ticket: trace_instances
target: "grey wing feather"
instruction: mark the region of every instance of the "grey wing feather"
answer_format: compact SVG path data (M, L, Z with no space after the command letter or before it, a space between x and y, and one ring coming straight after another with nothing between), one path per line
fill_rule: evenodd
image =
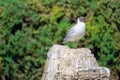
M69 38L71 37L71 34L75 32L75 29L73 28L71 28L68 32L66 36L67 37L65 37L63 42L64 42Z

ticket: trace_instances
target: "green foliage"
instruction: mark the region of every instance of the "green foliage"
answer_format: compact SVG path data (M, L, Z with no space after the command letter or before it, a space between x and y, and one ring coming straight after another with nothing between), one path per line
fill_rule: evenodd
M86 24L87 28L87 33L85 37L81 39L81 41L77 43L69 42L71 43L65 43L70 47L86 47L90 48L101 66L106 66L110 68L112 73L112 74L116 74L116 76L118 76L120 72L120 34L119 29L120 21L119 16L120 18L120 4L119 0L105 0L107 1L102 0L96 1L98 0L60 0L62 1L54 0L4 0L0 0L0 75L0 80L5 80L9 79L14 80L39 80L41 77L43 71L45 59L48 57L46 55L50 47L55 44L61 44L63 39L65 36L67 31L75 24L77 16L85 16L89 20Z

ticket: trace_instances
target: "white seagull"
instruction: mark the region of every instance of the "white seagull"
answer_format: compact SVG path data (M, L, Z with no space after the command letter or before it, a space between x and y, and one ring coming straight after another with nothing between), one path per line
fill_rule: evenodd
M72 27L68 32L66 36L63 41L63 43L65 43L71 41L79 41L81 38L82 37L85 35L86 31L86 24L85 26L86 19L83 17L79 17L77 20L77 24Z

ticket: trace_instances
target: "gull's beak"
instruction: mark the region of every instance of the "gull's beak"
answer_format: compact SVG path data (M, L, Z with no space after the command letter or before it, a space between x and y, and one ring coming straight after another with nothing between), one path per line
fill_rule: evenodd
M84 22L88 22L88 20L86 18Z

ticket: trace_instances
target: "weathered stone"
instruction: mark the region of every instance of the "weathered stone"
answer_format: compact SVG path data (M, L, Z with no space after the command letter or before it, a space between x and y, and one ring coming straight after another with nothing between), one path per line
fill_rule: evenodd
M55 45L49 50L48 55L47 53L48 59L46 61L45 65L45 69L42 76L42 80L109 80L110 74L110 70L107 68L103 67L99 67L99 66L93 54L91 54L91 51L87 48L71 49L66 46L59 45Z

